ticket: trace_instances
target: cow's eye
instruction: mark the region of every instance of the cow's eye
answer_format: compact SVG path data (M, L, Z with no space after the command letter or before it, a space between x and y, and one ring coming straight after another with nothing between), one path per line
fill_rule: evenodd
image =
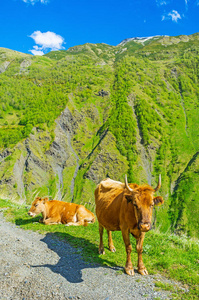
M150 207L153 208L154 204L151 204Z
M132 204L136 207L137 207L137 204L135 203Z
M39 204L35 204L35 207L39 206L37 205Z

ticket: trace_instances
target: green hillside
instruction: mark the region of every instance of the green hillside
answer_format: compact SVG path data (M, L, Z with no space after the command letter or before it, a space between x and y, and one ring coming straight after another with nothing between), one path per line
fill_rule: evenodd
M0 197L30 204L36 195L44 196L48 195L54 198L85 204L89 209L94 210L94 189L101 180L108 176L116 180L124 181L124 175L128 174L128 182L156 184L160 172L162 176L162 187L160 191L166 203L155 211L154 226L164 232L170 229L176 233L199 237L198 223L199 205L197 200L199 193L197 176L199 172L198 162L199 144L199 33L188 36L168 37L159 37L143 43L131 41L115 46L103 44L87 44L60 51L51 52L41 57L28 55L0 47L0 99L1 103L0 118Z

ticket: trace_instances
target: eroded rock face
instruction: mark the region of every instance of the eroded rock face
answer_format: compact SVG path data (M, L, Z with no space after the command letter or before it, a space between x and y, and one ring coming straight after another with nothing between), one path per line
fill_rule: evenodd
M104 121L105 115L101 116L99 109L95 104L85 105L82 109L77 109L74 104L72 96L69 96L70 103L55 121L54 137L48 130L43 130L39 128L34 128L28 138L22 142L18 143L12 150L7 149L0 153L0 177L1 197L6 198L13 198L18 201L30 203L37 195L44 196L50 196L55 199L69 201L75 201L78 194L78 202L85 204L89 197L90 202L94 201L93 193L96 185L107 176L118 179L128 170L128 165L126 159L117 151L116 141L114 137L107 128L102 131L99 137L98 131Z
M12 151L8 149L6 149L1 153L0 154L0 163L2 161L7 157L12 154Z
M85 173L84 178L91 180L97 184L102 180L107 177L113 178L117 178L119 173L120 175L124 174L126 170L127 172L128 166L127 162L124 158L119 152L116 148L116 141L113 135L112 135L109 131L105 132L101 140L101 142L96 150L96 153L94 153L92 158L90 158L93 160L87 172ZM86 166L86 162L84 166L85 168ZM93 159L95 156L94 161Z
M25 61L24 59L20 65L20 73L19 71L20 75L22 73L29 73L28 68L30 65L31 67L32 61L30 60L25 59Z
M67 107L62 113L60 117L56 121L55 138L50 148L46 153L54 174L58 176L57 189L58 190L57 195L58 200L62 200L64 197L64 177L63 172L72 166L76 166L76 168L79 168L79 158L73 148L71 141L77 127L76 121ZM73 193L74 186L72 186L72 190L70 190L71 184L69 181L69 187L66 187L71 195L70 201ZM72 181L74 176L76 177L75 171L71 180Z
M58 199L63 199L63 192L64 186L63 171L68 167L75 166L78 162L78 157L75 153L71 144L71 139L77 126L73 117L68 108L67 107L56 121L55 134L54 142L52 141L49 132L34 128L32 133L23 143L19 143L14 149L10 158L11 159L6 159L11 153L9 149L4 150L0 155L0 159L2 163L0 167L1 177L0 185L3 192L0 194L5 198L11 196L22 201L26 200L27 197L31 199L39 192L42 190L42 194L48 195L52 193ZM7 173L3 172L6 168L9 169ZM53 187L55 191L51 191Z
M104 97L109 95L110 94L106 91L104 91L103 89L99 91L97 95L98 96Z
M7 61L3 62L0 66L0 74L6 71L10 63L10 61Z
M9 149L5 149L0 155L0 182L1 198L7 198L13 200L19 200L24 201L25 199L25 195L24 186L22 178L23 171L25 162L24 149L22 144L19 144L16 148L11 150Z
M22 201L26 199L25 193L25 189L23 180L23 176L25 163L26 158L21 154L19 159L16 162L13 169L13 176L15 180L15 184L17 192L19 196Z

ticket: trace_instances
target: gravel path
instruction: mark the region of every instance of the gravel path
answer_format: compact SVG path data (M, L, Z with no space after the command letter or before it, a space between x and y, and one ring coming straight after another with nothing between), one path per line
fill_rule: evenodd
M0 217L0 276L1 282L0 299L24 300L49 299L57 300L66 299L110 300L147 299L171 299L168 291L156 291L154 282L158 280L166 282L171 282L160 276L141 276L137 272L133 278L121 272L121 268L116 268L102 267L98 265L92 265L85 262L75 248L53 236L53 234L42 235L36 232L26 231L13 224L6 222L1 212Z

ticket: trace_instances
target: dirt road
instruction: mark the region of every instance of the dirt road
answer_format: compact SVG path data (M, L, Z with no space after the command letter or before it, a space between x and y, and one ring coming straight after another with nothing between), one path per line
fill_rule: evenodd
M147 299L170 299L169 292L156 290L154 282L158 280L170 282L159 276L141 276L137 272L133 278L125 274L118 268L102 267L98 265L92 265L84 261L78 251L66 242L61 241L52 234L42 235L38 233L24 230L11 223L6 222L1 212L0 217L0 265L1 271L0 275L1 283L0 299L24 300L49 299L57 300L66 299L110 300Z

